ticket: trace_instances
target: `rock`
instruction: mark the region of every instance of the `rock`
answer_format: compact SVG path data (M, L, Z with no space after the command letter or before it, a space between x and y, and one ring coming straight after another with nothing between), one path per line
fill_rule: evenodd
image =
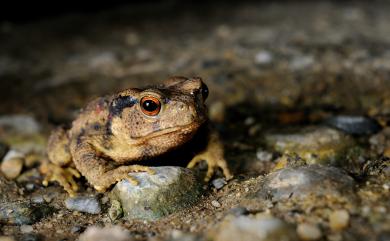
M0 128L9 131L26 134L34 134L38 133L41 129L41 127L39 123L32 117L27 115L2 115L4 116L0 116Z
M225 186L227 183L225 179L223 178L216 178L218 179L214 179L212 182L212 185L218 190Z
M116 220L123 216L123 210L120 202L116 200L112 200L111 205L108 211L109 216L112 221Z
M75 225L77 226L73 226L70 231L71 233L75 234L76 233L80 233L81 232L83 228L81 226Z
M44 153L46 146L46 138L41 132L41 127L39 123L32 117L27 115L6 115L4 116L0 116L0 122L1 140L12 149L19 151L25 154L34 152L37 153Z
M345 153L354 143L353 139L347 135L337 130L327 127L318 126L320 127L308 127L296 132L279 134L268 134L265 136L266 144L271 148L278 152L285 154L297 154L309 164L334 164L343 157L344 157Z
M254 58L254 61L256 64L263 65L271 63L273 61L273 57L271 53L268 51L267 51L264 50L257 53L256 54Z
M21 233L29 233L33 232L33 227L30 225L21 225L20 228Z
M379 132L381 129L381 127L377 121L371 118L363 116L337 115L339 116L335 116L331 117L325 121L326 124L330 126L338 129L343 131L348 134L355 135L370 135Z
M298 240L295 232L294 228L283 221L277 218L269 216L258 215L255 217L249 217L245 216L235 217L229 216L223 220L217 229L212 231L210 235L214 241L235 241L239 240L252 241L275 241L282 240L287 241Z
M230 210L229 213L237 217L240 216L244 215L248 215L249 213L248 209L244 207L240 206L236 207L235 207Z
M92 226L88 227L86 231L80 235L79 240L80 241L104 241L108 240L113 241L129 241L133 240L130 235L129 231L126 230L118 226L100 228Z
M335 167L316 165L308 165L310 166L305 166L281 169L267 175L261 183L259 188L255 195L264 199L271 199L272 202L285 201L296 201L301 205L308 204L323 201L325 196L327 200L331 200L350 203L354 198L354 189L355 183L353 179L343 171Z
M257 159L261 161L267 162L272 160L273 156L274 155L270 152L260 149L258 151L257 149L256 155Z
M350 217L348 211L344 210L338 210L333 212L332 212L329 217L329 222L330 228L334 231L339 231L345 228L349 225L349 219Z
M101 208L100 204L98 200L95 196L79 196L75 197L70 197L65 200L65 207L71 210L78 211L86 213L94 214L98 214L101 212Z
M304 224L299 224L297 228L297 233L300 239L303 240L317 240L321 238L322 237L322 233L320 229L315 225L306 223L302 223Z
M6 177L7 178L11 180L14 179L19 176L22 170L24 161L24 155L14 150L10 150L5 156L2 161L0 167L0 169L2 172Z
M162 167L153 167L157 174L152 175L145 173L132 173L128 174L139 180L139 185L135 186L126 180L117 183L111 193L111 200L119 200L123 209L125 218L130 219L140 219L153 220L157 219L181 209L190 206L197 201L201 191L200 183L196 178L192 171L187 168L168 166Z
M34 223L38 221L42 218L52 213L54 210L53 208L45 204L39 204L31 203L27 201L7 201L0 204L0 223L12 224L21 225L29 225Z
M217 200L213 200L211 203L211 204L213 207L220 208L221 206L221 205Z

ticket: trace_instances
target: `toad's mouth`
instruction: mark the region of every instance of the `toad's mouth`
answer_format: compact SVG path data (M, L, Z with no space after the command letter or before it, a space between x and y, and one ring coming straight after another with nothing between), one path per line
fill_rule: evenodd
M195 122L185 125L172 127L156 131L152 133L147 134L143 136L130 137L133 138L131 139L137 140L142 138L142 142L143 141L163 136L170 134L180 134L185 135L193 133L202 125L205 121L201 122Z

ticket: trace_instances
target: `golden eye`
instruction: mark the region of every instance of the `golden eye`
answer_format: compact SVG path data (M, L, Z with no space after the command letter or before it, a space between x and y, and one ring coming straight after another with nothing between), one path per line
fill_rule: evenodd
M157 98L150 96L146 96L142 98L140 102L141 109L145 115L154 116L156 115L160 112L161 108L161 103Z

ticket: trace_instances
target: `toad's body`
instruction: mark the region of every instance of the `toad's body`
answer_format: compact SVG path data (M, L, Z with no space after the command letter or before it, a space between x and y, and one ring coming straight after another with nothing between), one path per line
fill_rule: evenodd
M127 179L137 185L137 181L127 174L131 172L145 171L153 174L152 170L146 166L134 165L127 165L134 161L155 157L172 150L187 142L207 120L206 109L204 102L207 97L207 88L200 78L172 77L161 86L142 89L129 89L112 96L99 98L87 105L74 122L69 130L57 129L50 137L48 147L48 155L50 162L43 165L41 169L46 175L45 184L49 181L58 181L70 195L74 195L78 188L72 176L79 177L81 173L96 190L103 191L122 179ZM224 160L222 146L219 142L216 134L210 134L209 143L204 151L195 156L188 166L192 167L201 160L207 161L209 168L205 178L210 179L216 167L221 167L226 177L230 179L231 175Z

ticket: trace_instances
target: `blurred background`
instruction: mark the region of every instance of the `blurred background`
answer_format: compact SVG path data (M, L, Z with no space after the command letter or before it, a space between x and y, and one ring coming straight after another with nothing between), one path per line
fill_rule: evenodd
M390 3L386 1L208 1L185 2L175 0L155 1L114 1L93 4L65 2L61 3L24 3L16 1L11 5L0 4L0 67L1 95L0 114L21 113L33 114L42 121L55 124L67 122L74 118L76 111L92 98L126 88L159 82L172 75L202 76L211 88L210 103L219 102L238 111L291 110L307 113L316 110L335 113L354 113L375 116L387 116L390 112L389 47L390 41Z

